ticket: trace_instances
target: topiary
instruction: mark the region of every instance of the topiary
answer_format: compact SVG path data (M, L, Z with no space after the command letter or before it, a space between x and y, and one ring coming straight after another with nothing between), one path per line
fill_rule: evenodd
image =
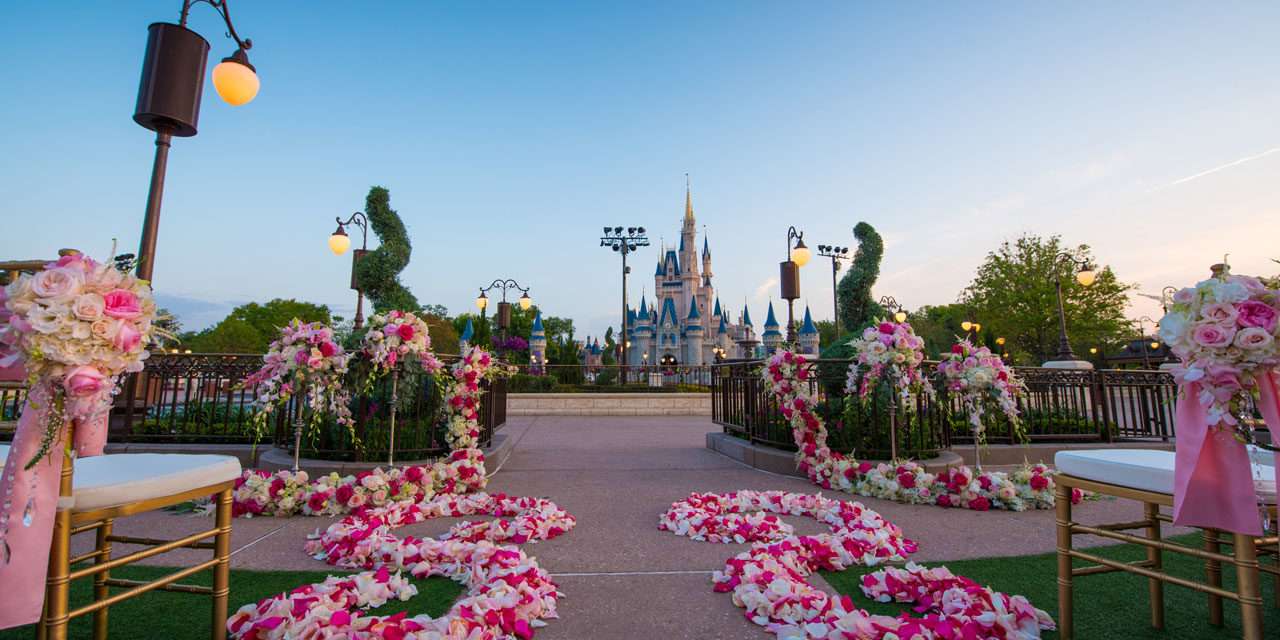
M365 212L374 231L380 241L380 246L360 259L356 268L356 282L373 304L375 313L384 313L391 310L418 311L419 304L413 294L399 282L398 274L408 265L412 249L403 221L389 205L389 192L385 187L375 186L370 189L366 202Z
M853 234L860 243L848 271L839 283L838 292L839 311L842 325L849 333L860 333L862 328L884 313L883 308L873 299L871 291L878 277L883 251L883 242L880 236L871 225L865 222L860 222L853 228Z

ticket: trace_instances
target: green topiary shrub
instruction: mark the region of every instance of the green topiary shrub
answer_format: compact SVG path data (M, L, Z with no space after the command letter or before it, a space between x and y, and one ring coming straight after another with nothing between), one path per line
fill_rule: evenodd
M420 306L413 294L399 282L398 274L409 264L412 249L403 221L389 205L389 192L385 187L373 186L367 196L365 211L374 232L380 240L380 246L360 259L356 269L356 281L373 304L376 314L394 310L418 312Z
M841 323L846 332L859 333L868 323L884 314L884 309L872 298L872 288L878 278L883 251L883 242L880 236L871 225L865 222L859 222L854 228L853 233L859 244L848 271L838 285L838 300Z

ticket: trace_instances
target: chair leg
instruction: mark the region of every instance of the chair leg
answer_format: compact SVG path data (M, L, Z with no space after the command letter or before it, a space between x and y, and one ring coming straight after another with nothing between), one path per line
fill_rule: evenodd
M112 534L114 520L109 518L102 521L96 530L96 550L100 554L96 556L95 564L102 564L111 560L111 542L109 538ZM109 607L105 607L94 612L93 636L95 640L106 640L108 636L108 619ZM106 582L110 577L108 570L94 575L94 601L100 601L109 597L110 591Z
M1149 578L1149 595L1151 614L1151 624L1154 629L1162 630L1165 626L1164 587L1163 581L1155 578ZM1162 537L1159 516L1159 505L1152 503L1144 503L1144 515L1148 523L1147 527L1148 539L1158 542ZM1163 566L1162 549L1152 546L1146 549L1147 560L1151 564L1150 568L1155 571L1162 572Z
M1073 590L1072 559L1069 553L1072 547L1072 515L1071 490L1059 479L1055 487L1056 525L1057 544L1058 592L1059 617L1057 625L1060 640L1073 640Z
M211 637L215 640L225 640L227 633L228 602L229 596L229 566L232 511L232 491L228 489L218 493L215 517L218 532L215 538L215 557L220 561L214 566L212 594L213 600Z
M1237 586L1240 599L1241 619L1244 640L1262 640L1262 618L1260 580L1255 539L1250 535L1235 533L1234 538L1234 553L1237 572Z
M1219 627L1223 626L1223 610L1222 597L1208 593L1209 624ZM1205 567L1206 581L1208 585L1215 587L1222 587L1221 563L1216 560L1205 560ZM1203 550L1217 554L1222 552L1218 531L1211 529L1202 529Z
M54 518L53 539L50 549L49 568L46 582L43 627L46 640L66 640L69 609L70 565L70 546L71 514L69 510L58 510Z

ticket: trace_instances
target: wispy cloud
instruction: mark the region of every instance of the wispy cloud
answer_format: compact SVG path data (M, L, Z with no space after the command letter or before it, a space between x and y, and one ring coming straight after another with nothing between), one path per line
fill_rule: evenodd
M1273 147L1255 155L1247 156L1209 169L1171 182L1151 189L1148 193L1157 191L1175 186L1215 173L1219 172L1238 165L1265 157L1275 153L1280 152L1280 147Z
M775 276L767 279L757 286L754 292L753 300L757 302L762 302L768 300L773 290L779 283L779 279Z

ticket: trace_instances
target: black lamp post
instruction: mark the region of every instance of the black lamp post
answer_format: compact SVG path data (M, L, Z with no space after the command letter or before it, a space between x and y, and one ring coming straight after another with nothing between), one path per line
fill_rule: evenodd
M234 106L246 104L256 96L259 86L256 70L249 62L246 52L252 45L252 40L239 38L231 21L226 0L183 0L179 23L154 23L150 25L137 102L133 119L143 127L156 132L156 147L136 270L139 279L152 280L160 212L169 149L172 136L189 137L196 135L209 43L200 35L186 27L190 8L198 2L206 2L220 14L227 27L227 34L237 45L236 51L215 67L212 74L215 89L224 100Z
M896 301L895 297L889 296L882 296L878 302L886 311L890 313L894 321L898 323L906 322L907 317L907 313L902 305Z
M603 227L603 234L600 240L600 247L609 247L615 252L620 253L622 260L622 334L619 341L622 347L621 356L621 363L622 383L626 384L628 380L628 355L627 318L629 310L627 288L627 279L630 269L627 265L627 256L636 249L650 244L644 227L627 227L624 235L624 228L620 226L613 227Z
M840 335L840 324L838 305L837 276L840 266L841 261L849 259L848 252L850 248L827 245L818 245L818 256L827 257L831 259L832 269L832 279L833 309L835 333L837 339Z
M529 288L523 287L513 279L495 279L489 286L480 288L480 295L475 301L481 312L483 321L488 304L487 291L500 288L502 292L502 300L498 303L497 314L500 336L504 341L507 337L506 332L511 322L511 306L506 299L508 289L515 289L523 292L518 302L522 310L528 310L532 304L532 300L528 294Z
M787 260L780 263L781 298L788 300L788 322L786 338L788 344L794 345L798 341L794 319L794 301L800 297L800 291L799 268L808 262L812 254L803 241L803 232L798 231L794 226L789 226L786 242L787 248ZM796 240L794 249L791 242L792 238Z
M334 254L340 256L347 251L350 245L350 239L345 230L346 225L354 224L362 230L362 241L361 248L353 251L353 255L350 287L357 292L357 305L353 325L357 331L363 326L363 293L356 276L356 268L359 262L367 253L367 235L368 219L364 212L355 211L348 220L344 221L339 217L335 217L337 228L328 241L329 247Z
M1068 252L1060 252L1054 259L1054 280L1057 299L1057 307L1060 325L1059 345L1058 352L1052 361L1073 361L1077 359L1069 344L1066 326L1062 289L1062 275L1058 266L1066 264L1076 268L1075 278L1080 285L1088 287L1096 280L1096 275L1090 262L1085 258L1080 258Z
M1160 348L1160 342L1156 339L1149 339L1145 331L1145 327L1146 323L1156 324L1156 322L1148 316L1144 315L1132 321L1139 328L1139 341L1143 359L1144 366L1147 370L1151 370L1150 353L1156 351Z

